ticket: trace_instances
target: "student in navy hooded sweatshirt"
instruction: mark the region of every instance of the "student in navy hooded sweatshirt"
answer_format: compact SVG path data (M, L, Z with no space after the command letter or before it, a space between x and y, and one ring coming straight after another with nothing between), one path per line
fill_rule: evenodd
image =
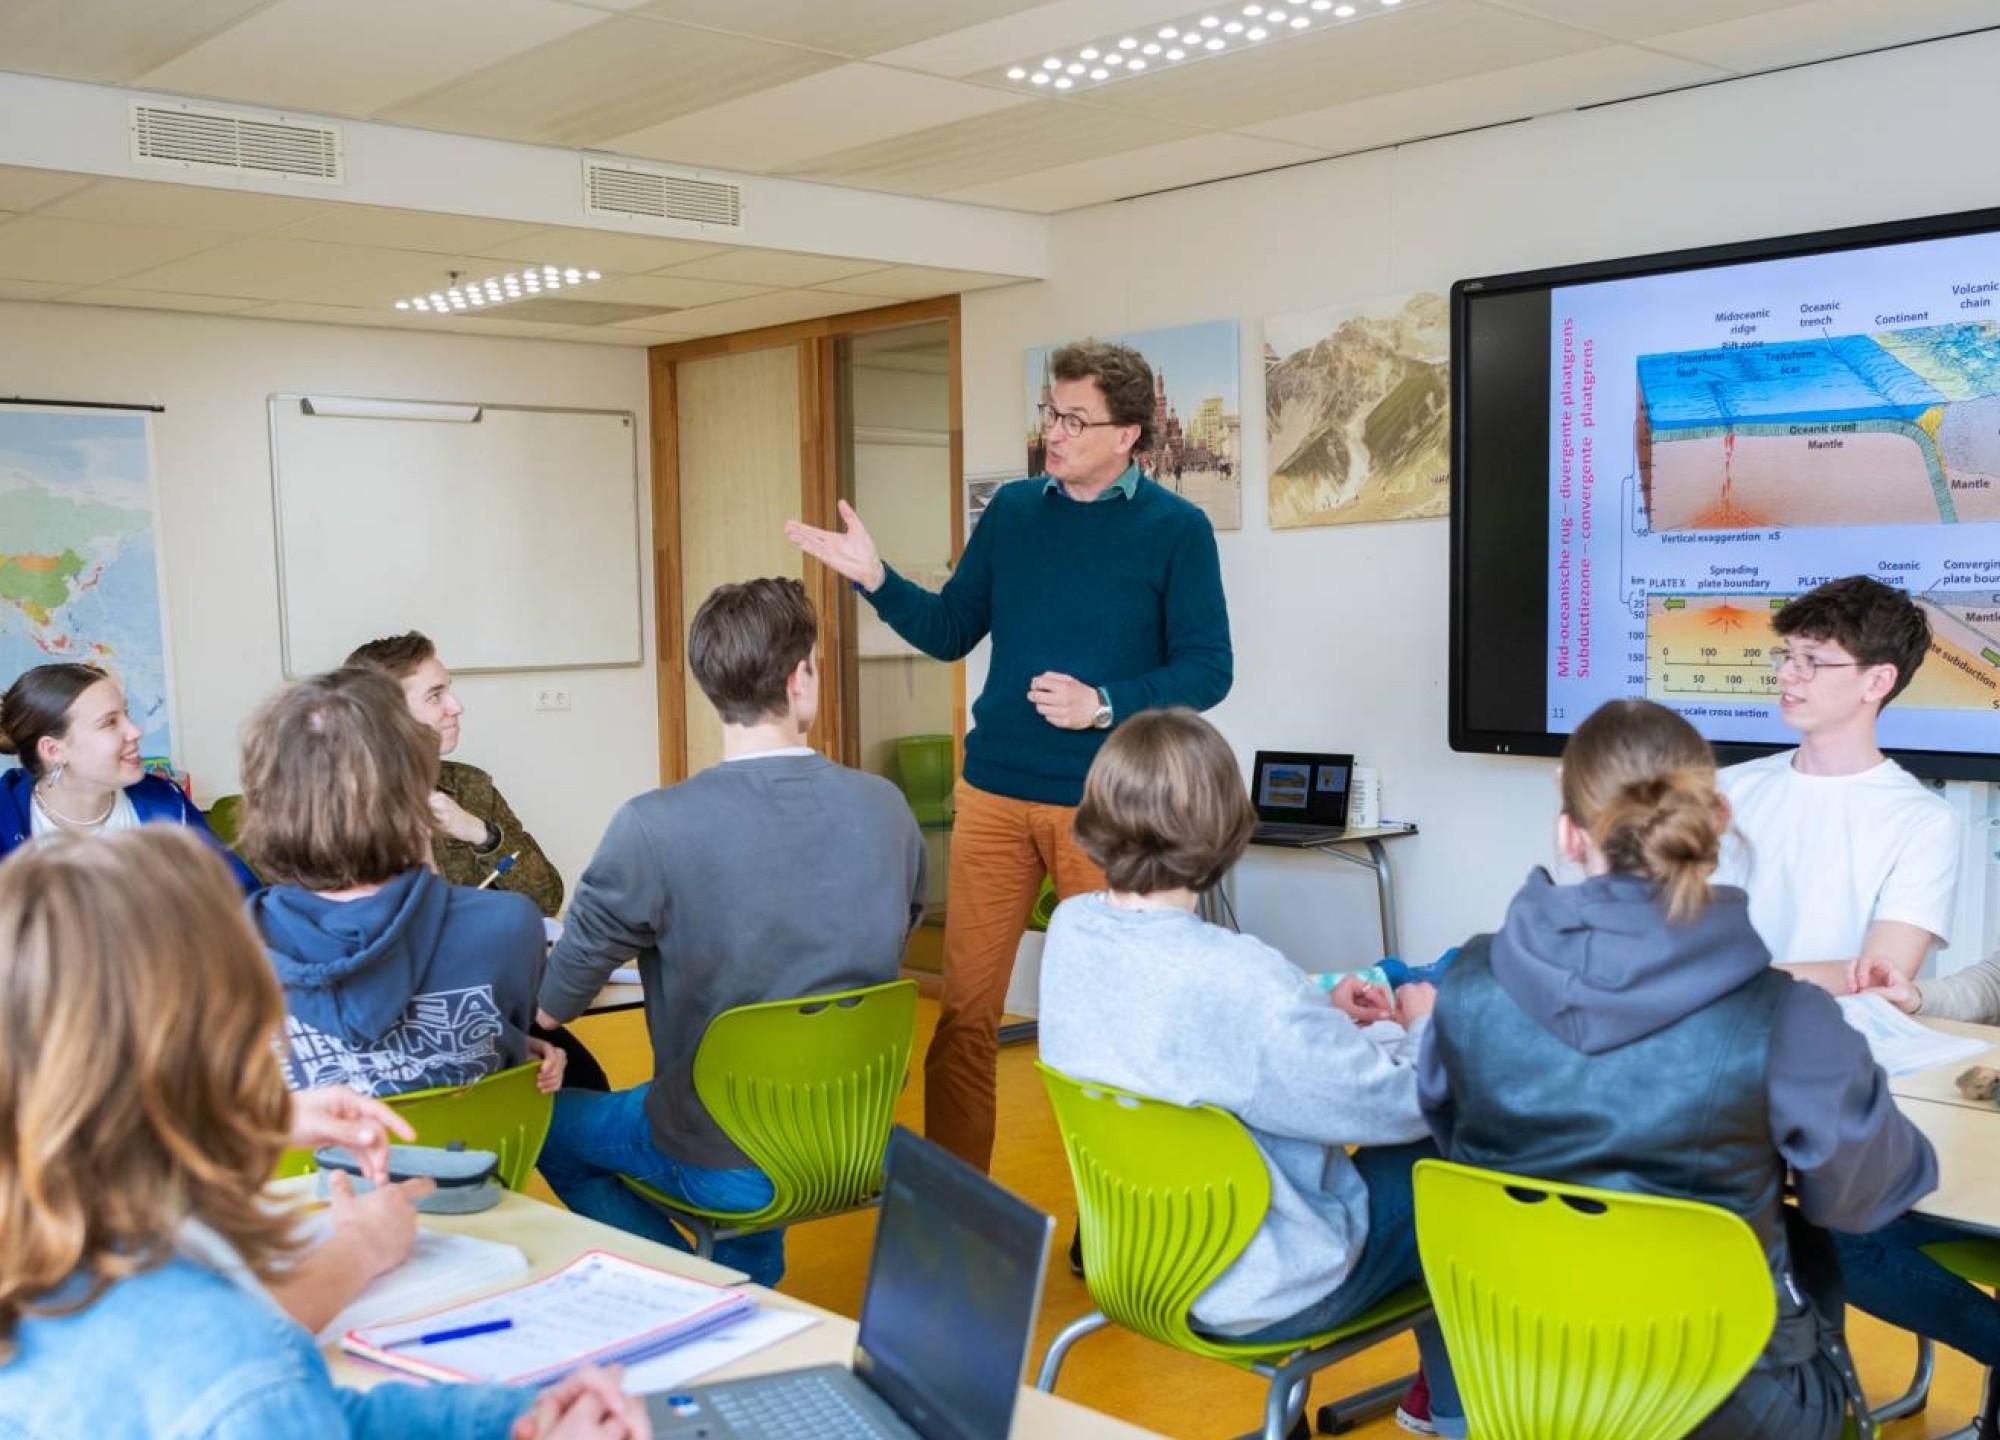
M439 763L436 739L410 716L395 683L377 671L345 669L303 680L267 703L250 723L244 742L242 845L270 886L249 903L286 995L287 1081L295 1089L339 1083L376 1097L471 1082L537 1055L543 1060L542 1089L560 1085L562 1054L528 1035L545 944L540 911L523 895L451 886L429 867L434 823L429 804Z

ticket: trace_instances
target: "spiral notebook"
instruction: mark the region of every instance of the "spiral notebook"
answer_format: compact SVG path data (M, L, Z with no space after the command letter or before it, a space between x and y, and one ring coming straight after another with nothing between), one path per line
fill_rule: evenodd
M343 1350L370 1361L434 1380L535 1386L551 1383L584 1364L626 1363L644 1359L740 1318L755 1309L755 1299L745 1292L686 1277L595 1249L543 1279L395 1322L354 1328L341 1337Z

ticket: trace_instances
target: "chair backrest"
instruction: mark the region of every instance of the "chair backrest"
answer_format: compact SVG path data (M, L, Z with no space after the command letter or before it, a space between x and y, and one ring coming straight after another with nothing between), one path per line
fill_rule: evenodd
M948 734L902 736L897 743L898 773L900 784L916 818L921 823L937 824L948 816L954 783L954 739Z
M1706 1204L1568 1185L1429 1160L1414 1169L1416 1228L1425 1274L1474 1436L1489 1440L1672 1440L1685 1435L1735 1389L1770 1339L1776 1316L1774 1286L1762 1247L1741 1217Z
M206 812L204 817L211 832L225 845L234 849L239 839L243 798L240 794L219 796Z
M717 1124L773 1182L774 1200L753 1218L761 1225L851 1208L871 1200L881 1189L883 1160L897 1100L905 1084L914 1037L917 989L913 981L900 980L870 987L735 1007L716 1017L705 1030L692 1067L696 1094Z
M1078 1196L1086 1284L1099 1310L1122 1326L1183 1350L1233 1362L1239 1357L1191 1330L1189 1309L1250 1243L1270 1206L1270 1181L1266 1161L1239 1119L1214 1106L1187 1107L1074 1078L1038 1062L1056 1117Z
M508 1189L520 1190L533 1171L550 1126L554 1095L540 1093L536 1084L539 1063L531 1062L495 1073L469 1085L438 1087L385 1097L385 1103L403 1115L415 1129L417 1144L439 1147L461 1144L464 1148L490 1150L499 1154L499 1178Z

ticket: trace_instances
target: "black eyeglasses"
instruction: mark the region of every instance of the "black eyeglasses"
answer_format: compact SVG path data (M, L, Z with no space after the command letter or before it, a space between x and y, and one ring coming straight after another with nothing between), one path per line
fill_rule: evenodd
M1768 652L1768 658L1774 672L1782 672L1788 664L1805 680L1810 681L1819 670L1835 668L1866 668L1864 662L1852 661L1845 662L1822 660L1811 654L1780 645L1771 647Z
M1128 423L1114 420L1088 420L1079 414L1061 411L1051 404L1043 403L1036 406L1041 427L1044 432L1058 427L1070 438L1078 437L1086 428L1115 427Z

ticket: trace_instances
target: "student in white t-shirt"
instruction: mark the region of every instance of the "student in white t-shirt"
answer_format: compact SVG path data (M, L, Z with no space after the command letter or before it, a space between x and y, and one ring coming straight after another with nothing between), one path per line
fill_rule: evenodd
M1947 944L1963 835L1963 823L1942 797L1883 755L1875 741L1879 711L1908 685L1929 647L1929 627L1921 611L1903 592L1862 575L1827 582L1785 605L1773 619L1779 638L1770 653L1779 677L1782 717L1802 736L1799 749L1728 768L1719 777L1736 822L1716 881L1743 886L1750 896L1750 919L1776 960L1799 976L1837 993L1852 993L1890 972L1912 978L1933 945Z

